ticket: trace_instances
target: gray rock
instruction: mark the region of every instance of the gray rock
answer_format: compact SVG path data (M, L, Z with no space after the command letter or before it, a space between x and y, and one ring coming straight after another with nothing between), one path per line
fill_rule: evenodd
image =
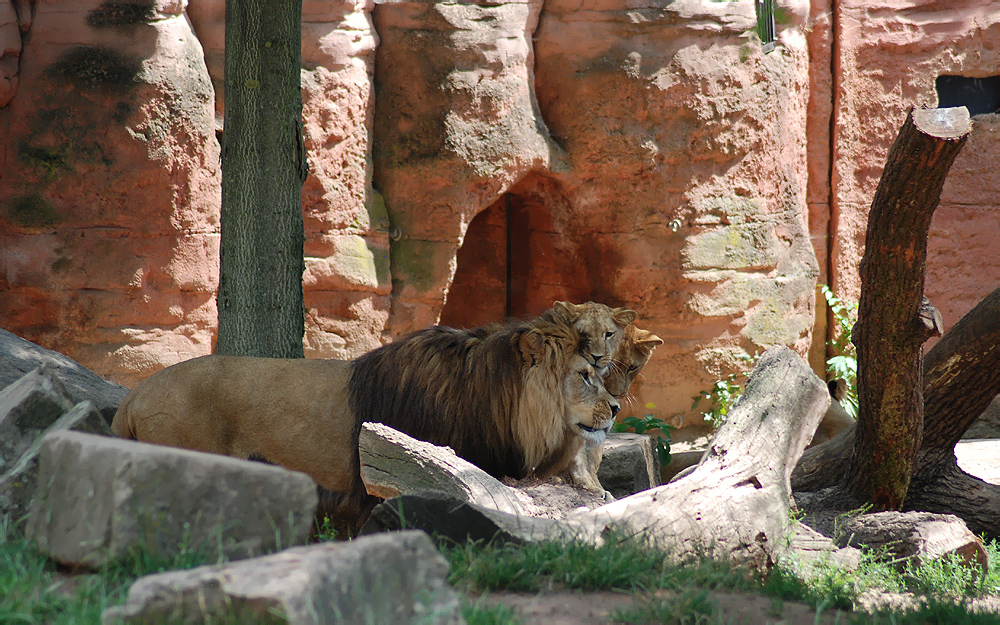
M44 348L4 330L0 330L0 390L44 364L61 380L69 396L72 405L89 399L106 420L109 425L119 404L129 392L128 388L105 380L65 355Z
M6 471L0 472L0 516L8 515L14 522L15 527L20 527L30 508L30 502L35 493L38 469L38 457L41 446L42 436L36 436L33 444L29 447L12 463L5 466ZM102 416L89 401L83 401L75 406L56 420L46 431L70 430L106 436L113 436L110 428Z
M644 434L624 433L609 433L605 441L603 455L598 472L598 478L602 486L618 499L660 485L660 471L653 440L650 436Z
M287 623L297 625L336 623L364 625L378 623L398 625L415 624L456 624L464 622L459 613L459 596L447 584L448 565L423 532L408 531L356 539L350 542L328 543L290 549L270 556L217 566L145 576L134 583L123 606L104 611L103 623L156 624L170 622L191 622Z
M62 563L97 567L142 548L153 557L171 556L181 548L220 550L230 558L254 557L308 540L317 504L316 484L308 476L268 464L238 460L230 457L60 430L46 435L41 443L36 493L27 524L27 536L35 539L41 551Z
M74 406L61 382L52 375L48 367L43 366L31 372L0 391L0 471L7 471L47 428L51 427L62 415Z

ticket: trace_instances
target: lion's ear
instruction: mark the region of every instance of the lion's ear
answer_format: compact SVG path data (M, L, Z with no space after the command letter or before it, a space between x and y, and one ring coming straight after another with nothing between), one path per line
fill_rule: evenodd
M612 311L612 318L619 327L624 328L634 321L637 317L637 313L632 310L624 308L614 308Z
M553 303L553 310L562 317L569 323L575 322L579 315L579 310L580 306L569 302L561 301L557 301Z
M657 346L662 345L664 341L659 337L651 332L645 330L637 329L635 336L635 343L638 345L642 345L651 350Z

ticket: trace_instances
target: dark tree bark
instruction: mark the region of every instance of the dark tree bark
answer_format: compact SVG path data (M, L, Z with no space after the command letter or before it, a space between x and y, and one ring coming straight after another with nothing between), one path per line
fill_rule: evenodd
M972 531L1000 538L1000 486L989 484L962 471L957 465L954 449L960 438L1000 391L1000 289L997 289L962 318L927 354L924 360L924 383L925 413L924 440L919 453L915 472L905 504L906 509L952 513L964 519Z
M874 511L898 510L904 501L920 445L923 423L921 345L930 337L940 333L940 318L923 297L927 233L948 171L972 129L966 108L912 110L893 144L869 213L865 253L860 266L862 284L858 318L853 337L858 355L859 416L852 464L846 489L858 501L870 504Z
M226 0L225 96L225 120L222 138L222 195L218 341L217 353L280 357L303 357L304 311L302 284L304 238L301 193L308 168L302 134L302 106L300 86L302 0Z

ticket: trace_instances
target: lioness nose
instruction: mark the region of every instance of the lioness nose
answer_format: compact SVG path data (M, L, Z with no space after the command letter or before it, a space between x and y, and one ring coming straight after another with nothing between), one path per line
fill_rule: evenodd
M611 407L612 415L614 418L620 410L620 404L616 400L612 399L609 403Z

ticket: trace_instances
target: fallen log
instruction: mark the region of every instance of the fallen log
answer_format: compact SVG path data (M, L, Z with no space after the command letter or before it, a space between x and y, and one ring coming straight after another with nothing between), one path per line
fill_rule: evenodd
M803 524L832 539L838 547L868 548L890 561L901 564L911 559L928 560L951 554L958 555L966 562L980 568L985 572L988 565L988 556L981 540L969 530L964 521L953 515L918 512L889 512L854 515L826 512L808 515L800 520Z
M453 450L415 439L383 424L364 423L359 438L362 477L369 495L387 499L405 494L429 492L439 493L454 500L473 503L515 515L526 514L524 506L514 491L478 467L456 455Z

